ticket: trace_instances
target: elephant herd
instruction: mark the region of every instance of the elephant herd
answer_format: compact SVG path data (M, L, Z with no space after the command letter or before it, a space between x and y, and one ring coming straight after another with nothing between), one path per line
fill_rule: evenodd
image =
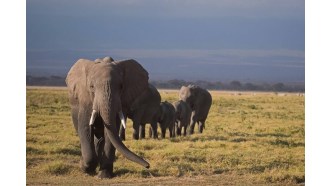
M110 57L105 57L94 60L80 59L73 65L67 75L66 82L69 93L69 100L71 107L71 113L74 127L80 139L81 151L80 167L82 171L88 174L95 174L96 167L99 165L98 178L109 178L113 176L113 165L115 158L115 151L116 149L128 159L149 169L149 163L128 149L122 142L125 138L126 121L128 117L133 123L133 140L145 138L145 124L150 124L149 136L153 138L158 138L157 130L158 124L161 129L161 137L165 138L166 131L168 128L170 137L182 134L183 127L183 135L194 133L194 129L196 122L198 125L198 130L201 134L205 126L205 122L211 105L212 99L210 93L206 90L194 85L182 86L179 92L179 100L173 103L165 101L161 103L161 97L157 89L152 85L148 83L148 72L136 61L132 59L119 61L115 61Z

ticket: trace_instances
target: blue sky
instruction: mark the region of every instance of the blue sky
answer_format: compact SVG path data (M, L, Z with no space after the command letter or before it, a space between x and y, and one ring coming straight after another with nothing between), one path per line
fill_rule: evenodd
M65 75L74 62L80 58L94 59L99 57L110 56L117 60L131 58L138 60L148 71L151 79L183 79L221 81L239 80L246 81L260 81L305 82L305 2L301 0L248 0L203 0L184 0L180 1L170 0L159 1L149 0L108 1L104 0L90 1L85 0L55 1L29 0L27 4L27 74L53 75Z

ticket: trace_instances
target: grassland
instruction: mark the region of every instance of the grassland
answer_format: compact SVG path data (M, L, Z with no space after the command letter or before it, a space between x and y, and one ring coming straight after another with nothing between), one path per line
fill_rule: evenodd
M228 92L212 92L213 101L204 133L185 137L170 138L156 140L150 139L135 141L131 138L132 128L128 127L127 134L127 139L124 143L134 152L144 157L151 165L150 169L146 169L125 159L119 152L116 159L114 171L116 175L113 179L102 180L83 174L79 169L80 150L79 141L72 124L66 89L39 89L27 88L26 109L26 172L28 185L40 185L45 184L58 185L106 185L110 184L119 185L167 185L180 184L199 185L203 184L214 185L303 185L305 181L305 104L304 97L300 97L294 94L278 95L271 93L254 93L235 94ZM177 97L177 91L161 91L162 100L175 101ZM130 120L127 126L131 126Z

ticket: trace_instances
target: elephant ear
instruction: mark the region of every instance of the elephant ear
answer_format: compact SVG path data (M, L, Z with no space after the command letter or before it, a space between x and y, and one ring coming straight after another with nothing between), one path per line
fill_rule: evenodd
M86 90L87 82L87 78L88 70L93 63L91 61L84 59L79 59L71 68L66 78L66 82L68 89L70 97L71 102L75 102L75 100L81 103L87 100L83 100L81 99L88 97L84 94L87 94L87 92L82 90Z
M143 92L147 90L148 86L148 72L136 61L132 59L128 60L127 60L112 62L115 63L121 70L123 79L122 96L122 104L125 106L130 106L136 98L142 94Z

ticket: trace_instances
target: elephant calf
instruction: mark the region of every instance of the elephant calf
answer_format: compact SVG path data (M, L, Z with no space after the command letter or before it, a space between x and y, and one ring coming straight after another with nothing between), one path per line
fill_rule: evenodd
M182 128L184 129L183 134L185 137L186 135L186 130L190 123L191 115L192 112L190 106L185 102L181 100L174 102L173 105L175 109L175 121L176 135L181 136Z
M192 134L194 133L194 127L196 122L198 123L199 127L199 132L202 133L204 128L205 128L205 122L209 112L210 106L211 108L212 99L211 94L206 90L195 85L190 85L186 86L182 86L179 92L179 99L187 103L191 108L192 112L190 124L190 128L189 133Z
M170 103L166 101L165 102L161 102L159 107L158 114L158 122L161 129L161 135L164 140L166 133L166 129L169 129L169 135L170 137L174 137L175 136L174 132L175 118L175 110L174 106ZM154 134L154 136L157 132L157 128L151 130L151 128L150 127L149 135Z

